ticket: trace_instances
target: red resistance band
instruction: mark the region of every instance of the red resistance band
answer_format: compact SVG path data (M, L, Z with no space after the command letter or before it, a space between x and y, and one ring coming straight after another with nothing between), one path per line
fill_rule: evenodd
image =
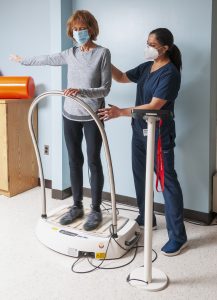
M164 190L164 164L163 153L162 146L161 135L160 128L161 128L163 123L162 119L160 119L159 124L159 133L157 145L157 154L156 171L156 188L157 192L163 192ZM160 181L161 191L159 188L159 183Z

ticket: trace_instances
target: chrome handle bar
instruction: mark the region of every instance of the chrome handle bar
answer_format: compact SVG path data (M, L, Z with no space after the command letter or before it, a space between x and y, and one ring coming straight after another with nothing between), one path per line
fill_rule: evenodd
M44 176L41 158L36 138L33 125L33 113L36 106L40 101L49 96L60 96L65 98L69 98L75 101L81 106L89 113L96 123L100 131L102 137L104 148L108 169L110 185L111 200L112 208L112 233L115 238L117 235L117 218L116 209L115 188L114 177L112 164L108 141L106 133L101 121L95 112L82 100L76 96L67 96L61 91L52 91L43 93L34 99L30 107L28 115L28 123L31 136L37 160L38 165L42 196L42 213L41 218L47 218L46 207L46 197L44 180Z

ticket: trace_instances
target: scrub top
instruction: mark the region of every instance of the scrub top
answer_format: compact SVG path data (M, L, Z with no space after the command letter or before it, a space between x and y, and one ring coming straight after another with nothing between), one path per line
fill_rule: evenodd
M155 71L150 72L153 61L141 64L135 68L130 70L125 73L131 82L137 83L136 106L150 103L153 97L159 98L167 101L165 105L160 109L171 111L174 118L174 103L179 91L181 82L181 76L175 65L171 62L167 64ZM175 124L174 119L171 118L163 122L163 125L161 129L162 141L166 141L169 137L171 140L170 146L173 147L175 146ZM147 128L147 122L141 119L133 121L143 128Z

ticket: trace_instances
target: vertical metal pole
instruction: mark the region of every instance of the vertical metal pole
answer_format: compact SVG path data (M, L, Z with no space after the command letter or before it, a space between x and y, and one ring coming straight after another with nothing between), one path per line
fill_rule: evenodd
M144 289L148 291L159 291L165 288L168 283L168 279L165 273L160 270L156 269L152 267L152 238L153 204L153 187L154 165L155 143L155 133L156 121L160 119L157 117L157 111L151 115L151 112L143 114L143 119L147 121L148 127L146 159L146 173L145 196L145 212L144 245L144 266L138 268L131 272L128 278L132 286L136 286Z
M28 116L28 122L30 133L35 151L38 167L40 182L41 190L40 188L41 193L42 207L42 212L41 217L43 218L47 218L46 203L46 194L45 189L44 174L42 166L42 162L40 154L36 136L35 136L33 120L33 116L34 110L38 102L39 101L35 101L39 98L36 98L32 103L29 109Z
M145 282L150 283L152 280L152 233L153 211L153 186L154 164L154 153L155 137L155 133L156 117L147 117L148 129L147 143L146 168L146 174L145 197L145 216L144 239L144 278Z

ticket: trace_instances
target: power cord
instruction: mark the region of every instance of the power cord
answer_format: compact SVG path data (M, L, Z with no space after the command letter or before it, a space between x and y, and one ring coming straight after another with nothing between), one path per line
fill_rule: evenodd
M128 262L122 265L117 266L113 267L101 267L101 263L99 266L95 266L92 261L89 260L89 257L88 260L88 261L92 266L97 268L98 269L106 270L110 270L122 268L128 265L132 262L133 262L137 254L137 252L138 248L136 247L135 246L135 251L132 259ZM111 260L115 260L123 258L126 254L130 252L133 248L130 248L129 251L128 251L125 253L119 258L113 259L108 259Z
M149 283L143 280L134 278L130 278L130 273L127 277L126 281L128 282L133 281L137 281L142 282L146 284L147 284Z
M74 268L81 258L80 256L73 264L71 268L72 272L80 274L84 274L93 272L94 271L100 267L101 264L102 265L105 260L105 258L101 261L100 265L95 267L93 269L85 271L76 271ZM106 257L111 240L112 236L112 234L109 239L109 241L106 249L105 256ZM85 256L84 254L83 259Z
M112 235L109 237L109 241L106 250L105 254L105 258L101 261L99 265L95 265L91 259L86 255L82 256L84 257L79 257L73 264L71 268L72 272L80 274L85 274L90 273L98 269L106 270L110 270L122 268L128 265L133 262L136 257L138 249L139 248L144 248L144 246L142 246L138 245L138 241L136 242L136 246L133 247L129 249L127 249L121 246L115 239ZM114 240L117 245L122 249L126 251L121 257L112 259L106 259L107 254L111 240ZM102 267L102 264L106 261L114 261L122 258L128 254L132 249L136 249L135 250L133 257L126 263L118 266L112 267ZM85 271L79 271L75 270L75 266L78 264L81 259L82 258L87 258L88 263L93 267L92 269ZM153 258L152 263L155 261L156 261L157 257L158 257L156 251L152 249L155 255L154 260Z
M138 213L139 211L140 210L136 209L122 208L119 207L115 209L120 210L122 210L134 212ZM106 201L105 200L103 201L102 202L103 207L105 205L109 206L110 207L106 209L111 210L112 210L112 205Z
M137 281L142 282L146 284L147 284L149 283L143 280L134 278L130 278L130 274L129 273L126 279L127 282L133 281ZM152 249L152 250L155 254L155 257L152 261L153 264L154 260L155 262L158 256L155 250ZM144 267L144 265L143 265L139 267ZM138 246L141 247L145 247L143 246Z

